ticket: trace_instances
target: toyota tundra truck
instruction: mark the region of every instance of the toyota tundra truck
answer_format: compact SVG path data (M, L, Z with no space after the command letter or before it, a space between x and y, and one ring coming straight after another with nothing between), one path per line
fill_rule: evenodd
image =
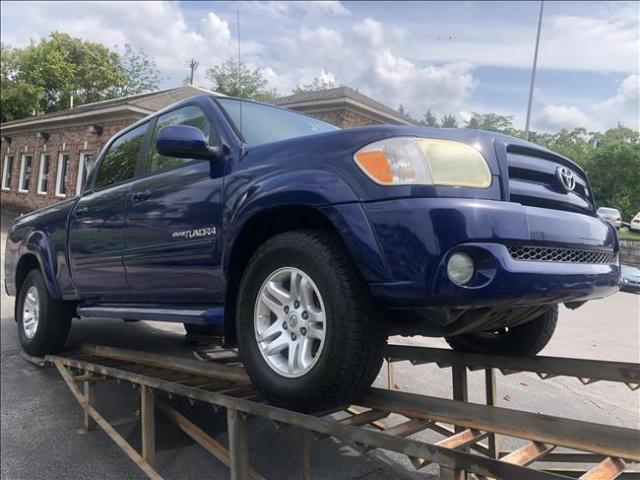
M594 196L585 172L571 160L539 146L518 139L484 131L383 125L343 129L286 109L230 97L201 95L179 102L136 123L115 135L100 153L78 197L19 217L8 233L6 249L6 291L17 296L15 314L21 345L31 356L53 353L63 349L73 317L182 322L189 333L223 333L226 345L236 345L252 381L273 403L307 411L348 403L371 384L380 369L387 337L398 334L444 337L456 351L517 356L535 355L547 344L556 326L559 303L571 308L616 293L619 283L618 243L614 227L598 218Z

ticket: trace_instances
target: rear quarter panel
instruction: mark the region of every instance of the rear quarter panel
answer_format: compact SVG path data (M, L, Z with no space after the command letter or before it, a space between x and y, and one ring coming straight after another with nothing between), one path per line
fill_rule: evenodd
M70 273L67 254L68 222L69 213L76 200L71 199L18 218L8 232L5 257L5 287L8 295L16 295L16 271L20 261L25 255L33 254L37 259L49 292L54 298L75 299L75 292Z

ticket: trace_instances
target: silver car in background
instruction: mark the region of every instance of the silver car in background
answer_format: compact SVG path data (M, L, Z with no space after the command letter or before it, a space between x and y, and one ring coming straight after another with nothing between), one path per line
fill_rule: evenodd
M605 207L600 207L597 211L598 217L614 225L616 229L620 228L622 224L622 218L620 213L618 209Z
M640 212L638 212L633 218L630 222L629 225L630 230L635 231L639 231L640 233Z

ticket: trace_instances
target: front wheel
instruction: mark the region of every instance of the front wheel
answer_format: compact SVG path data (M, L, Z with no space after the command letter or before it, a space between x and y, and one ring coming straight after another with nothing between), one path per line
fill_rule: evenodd
M16 318L18 326L20 343L25 352L31 355L38 356L57 353L62 349L67 339L71 324L72 309L68 303L53 299L47 290L41 273L37 270L32 270L25 279L18 294L16 309Z
M367 287L344 248L336 238L324 232L297 231L280 234L266 241L253 256L243 276L239 290L237 323L240 352L246 368L252 380L268 399L276 404L302 411L315 411L349 403L373 382L382 364L385 338L384 326L378 321Z
M523 324L502 329L497 331L451 336L445 338L448 344L456 351L468 353L475 353L514 356L533 356L540 352L549 342L556 328L558 316L558 306L555 305L538 317Z

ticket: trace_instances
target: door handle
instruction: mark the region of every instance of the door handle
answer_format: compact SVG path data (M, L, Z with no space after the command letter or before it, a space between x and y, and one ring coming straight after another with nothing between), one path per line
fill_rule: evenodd
M74 215L77 217L81 217L85 215L89 210L88 207L80 207L75 210Z
M152 192L149 190L144 190L137 192L133 193L131 197L134 202L140 202L146 200L151 196Z

